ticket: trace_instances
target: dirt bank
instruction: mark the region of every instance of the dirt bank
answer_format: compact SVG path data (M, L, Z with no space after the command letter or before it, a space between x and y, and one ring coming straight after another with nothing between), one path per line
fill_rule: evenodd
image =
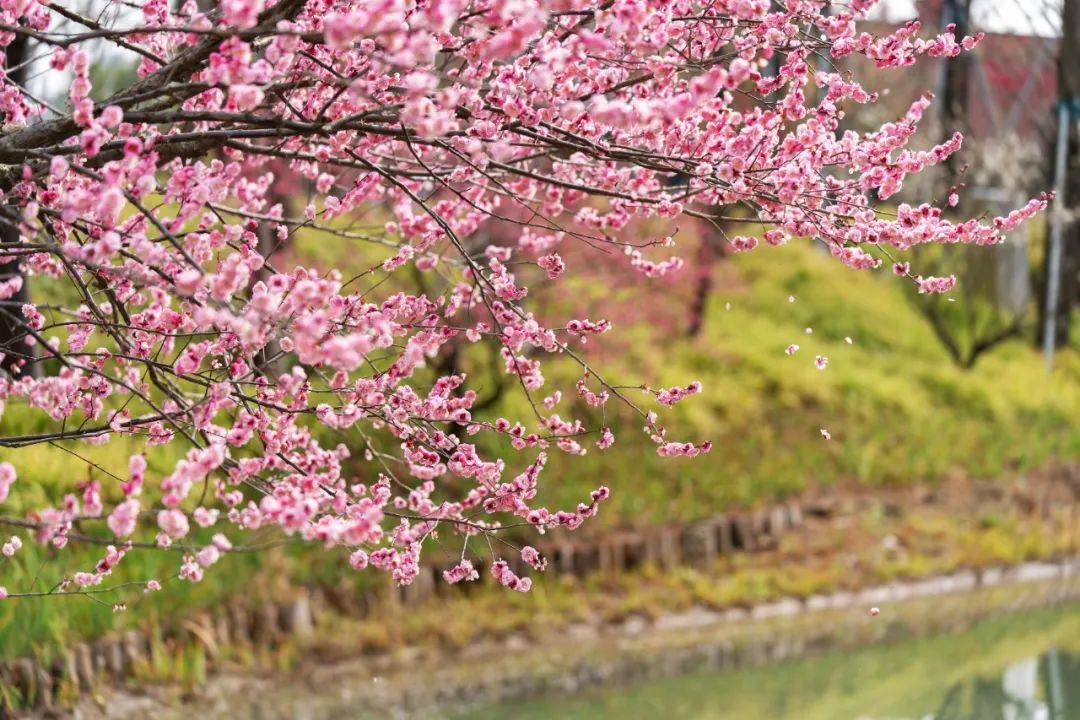
M663 615L650 622L639 619L615 625L578 625L562 636L537 645L514 638L472 646L469 651L424 658L405 652L327 665L302 661L294 670L270 678L228 673L213 678L198 695L186 698L119 692L98 703L81 703L77 710L80 718L124 720L152 716L165 720L193 717L326 720L344 718L439 718L450 707L456 712L497 702L559 692L570 693L591 685L634 682L690 672L744 667L921 634L964 629L980 619L1008 612L1080 601L1080 559L1058 564L1028 563L1009 569L997 568L874 587L860 592L813 596L804 600L790 598L744 610L717 612L702 608ZM870 615L869 607L881 607L881 614Z

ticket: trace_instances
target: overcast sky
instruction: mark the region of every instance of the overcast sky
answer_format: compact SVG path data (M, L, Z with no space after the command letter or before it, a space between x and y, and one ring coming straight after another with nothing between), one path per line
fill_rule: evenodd
M1060 16L1062 0L972 0L972 13L975 29L992 32L1056 36L1060 35ZM882 0L875 12L875 16L892 21L902 21L916 16L916 0ZM924 25L935 19L923 18Z

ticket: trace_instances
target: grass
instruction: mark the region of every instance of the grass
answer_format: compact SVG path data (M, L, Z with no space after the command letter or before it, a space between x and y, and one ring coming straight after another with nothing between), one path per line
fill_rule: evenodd
M955 474L991 477L1036 467L1051 460L1073 462L1080 454L1080 359L1075 349L1061 352L1053 376L1046 376L1038 353L1021 341L994 350L968 372L954 367L897 281L848 269L806 245L796 244L781 249L765 248L721 261L703 332L691 339L681 332L686 280L654 286L628 281L597 262L591 274L570 280L557 295L538 289L535 299L540 314L569 311L576 317L611 315L617 331L588 345L589 356L614 384L666 386L702 379L706 390L663 415L672 439L713 440L714 452L698 460L662 460L639 429L642 422L623 409L609 407L606 422L620 431L613 449L569 460L555 451L542 480L542 499L558 507L572 507L601 483L615 491L592 528L686 520L795 493L807 487L851 480L869 486L931 481ZM173 580L178 558L154 552L133 552L111 580L118 582L156 577L168 583L164 594L127 596L128 612L113 614L111 597L0 603L0 658L33 651L46 655L80 638L217 603L225 596L281 598L296 584L334 584L343 576L357 586L383 580L350 572L338 553L282 548L264 554L228 557L199 586ZM54 503L79 480L105 475L55 446L34 446L4 453L21 471L3 514L18 515L48 499ZM839 569L824 569L821 576L788 567L781 571L727 569L718 577L684 578L661 593L690 602L705 600L697 587L711 586L715 605L791 593L835 581ZM28 542L14 561L0 562L0 583L13 590L49 586L66 573L93 563L97 552L63 553L81 566L66 565L50 551ZM327 250L327 239L311 232L299 239L288 261L320 266L337 265L346 278L372 265L372 255L359 252L345 259ZM544 589L526 598L498 596L500 621L510 622L519 608L569 617L586 597ZM1007 526L991 522L964 553L1002 559L1040 554ZM129 440L115 440L103 446L68 445L108 472L125 477ZM48 427L39 414L11 404L0 421L0 434L17 434ZM571 389L581 370L564 356L546 366L550 386ZM953 562L915 554L888 571L900 575L937 570ZM527 418L531 412L520 394L509 391L487 414ZM158 448L149 454L151 474L167 474L177 457L176 449ZM620 600L625 612L655 602L654 591L637 587ZM514 473L533 458L484 441L488 450L509 453L508 469ZM559 412L601 418L568 396ZM490 382L482 363L468 365L479 383ZM467 630L449 626L435 630L462 640ZM359 459L351 471L366 478L374 472ZM830 357L825 372L812 367L816 354ZM794 357L784 356L783 347L793 342L803 346ZM643 392L627 391L646 407L654 407ZM832 441L822 440L821 427L830 429ZM590 259L566 254L572 264Z
M1037 466L1052 457L1074 459L1080 451L1080 362L1075 351L1060 353L1054 375L1047 377L1039 354L1020 340L997 349L968 372L955 367L898 281L847 268L805 245L740 254L722 263L703 332L696 339L654 322L621 322L614 352L597 352L611 382L665 386L701 379L706 390L663 415L673 439L713 440L717 448L705 460L660 459L637 429L642 423L624 413L611 425L624 428L613 450L570 461L556 457L546 485L550 496L561 505L577 501L588 486L604 481L615 491L605 519L610 522L655 521L711 514L718 508L796 492L810 485L851 477L867 485L920 482L955 474L989 477ZM575 314L595 316L600 306L631 307L642 288L630 285L610 292L607 284L581 280L572 293ZM580 370L565 360L545 373L566 383L579 376ZM830 358L826 371L817 370L812 362L816 354ZM782 351L791 342L802 347L792 358ZM521 400L512 397L505 404L522 414ZM829 429L833 441L823 441L818 429Z
M534 590L528 595L507 593L490 585L448 594L403 612L391 606L361 620L335 620L325 624L319 644L322 651L346 655L357 646L370 650L389 650L403 644L430 645L434 642L457 650L481 639L521 634L539 640L578 621L617 623L635 615L654 619L666 613L704 607L715 610L750 606L787 597L802 598L951 573L963 569L1006 565L1073 555L1079 539L1067 509L1056 510L1049 518L1024 517L1018 512L1003 512L1001 526L986 527L979 518L957 517L954 509L920 509L900 518L881 518L874 506L863 510L851 527L816 525L783 537L777 549L762 553L725 556L708 567L665 570L649 567L634 573L598 573L582 579L548 574L535 576Z

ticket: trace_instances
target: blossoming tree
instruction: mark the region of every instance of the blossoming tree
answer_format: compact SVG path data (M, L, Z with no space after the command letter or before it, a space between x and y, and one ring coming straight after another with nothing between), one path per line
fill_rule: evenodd
M244 532L264 528L344 551L354 569L373 565L404 585L415 577L429 538L491 547L489 572L518 591L530 586L484 539L510 526L575 528L595 513L610 491L600 486L573 508L545 507L536 500L548 453L605 452L615 441L614 428L558 407L565 391L586 408L621 402L634 412L661 456L696 456L711 448L670 438L656 412L702 390L700 383L634 394L588 364L579 343L610 328L608 321L568 317L545 323L528 308L528 285L558 283L576 271L567 246L620 253L629 271L651 278L679 271L676 229L683 215L723 228L729 212L762 228L759 234L724 237L734 252L809 237L856 270L885 267L926 292L948 291L952 278L921 277L893 254L919 243L992 244L1047 202L1043 197L1003 218L954 222L935 204L876 210L910 175L945 160L960 147L960 136L924 151L908 148L931 98L921 99L902 117L865 135L837 130L843 114L876 98L833 64L855 54L900 72L923 56L956 56L979 37L922 37L915 21L882 38L859 31L873 0L831 6L819 0L226 0L215 3L101 0L93 17L47 0L0 2L0 39L8 58L0 96L0 183L4 242L0 247L1 404L47 416L52 426L35 434L0 432L0 504L18 489L18 448L47 442L69 450L127 435L139 448L128 463L4 523L58 549L85 542L103 549L96 564L77 569L46 594L93 591L129 552L176 551L178 576L196 582ZM530 410L518 418L484 418L471 412L476 393L462 374L431 375L432 359L450 342L490 344ZM314 230L345 253L363 243L386 252L362 277L276 266L269 245ZM136 78L106 99L92 100L91 61L110 52L138 58ZM543 376L543 359L565 355L582 366L574 387L551 388ZM301 179L315 200L294 209L271 189L284 173ZM382 281L403 271L431 278L422 291L378 294ZM179 445L183 456L164 477L149 477L146 457ZM46 103L28 77L41 74L68 89L64 103ZM349 455L364 455L379 470L361 479L347 472ZM448 582L475 579L480 571L466 560L443 574ZM504 452L486 457L475 439L483 434ZM545 559L527 546L521 560L541 570ZM57 298L34 292L35 285L66 288ZM508 242L480 241L496 225ZM23 544L17 535L3 549L10 557ZM364 233L342 219L363 217ZM42 593L12 586L11 597Z

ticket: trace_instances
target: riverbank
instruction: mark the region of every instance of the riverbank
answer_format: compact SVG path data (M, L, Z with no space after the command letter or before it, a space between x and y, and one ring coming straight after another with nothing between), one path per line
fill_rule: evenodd
M27 659L0 663L0 680L7 682L9 706L62 713L78 702L142 693L148 700L170 707L198 698L220 677L280 678L355 662L368 663L379 673L408 662L435 666L449 659L470 663L492 647L515 652L562 638L587 646L605 638L609 629L630 634L782 617L799 609L828 610L843 598L862 598L862 605L882 605L931 592L950 593L992 585L1006 567L1052 567L1080 556L1080 476L1070 465L1002 480L975 481L959 478L939 483L877 490L843 485L818 489L786 504L691 523L587 537L552 537L544 547L552 563L529 594L510 593L485 581L454 586L435 581L432 570L406 591L384 585L361 592L344 577L305 587L251 584L244 595L204 613L169 615L92 643L78 642L50 661ZM273 553L262 560L274 567Z
M551 453L538 503L571 509L601 482L613 489L600 514L549 552L551 568L537 584L545 599L487 599L485 590L447 591L436 572L427 572L402 595L405 605L454 603L453 617L420 612L407 623L387 623L367 611L389 593L380 573L355 573L347 566L347 554L293 544L260 553L227 553L200 584L177 579L177 556L136 547L109 577L110 592L88 599L0 602L0 663L31 657L53 676L56 694L67 698L67 654L75 651L96 677L78 681L85 693L136 657L109 644L135 632L147 646L157 633L168 658L145 670L152 680L171 678L196 684L221 661L209 648L231 645L234 633L272 642L293 620L270 620L269 612L291 616L293 603L326 604L358 633L331 632L319 652L336 657L429 640L456 647L494 633L543 633L596 612L613 621L701 604L717 608L950 572L959 568L1058 558L1069 552L1060 521L1013 513L1009 503L1053 509L1062 505L1044 493L1047 465L1075 465L1080 454L1080 352L1064 350L1048 378L1039 355L1021 340L996 348L968 372L952 366L928 324L897 283L850 271L809 247L792 246L784 264L747 252L716 264L714 296L699 335L688 337L680 324L686 306L677 282L645 308L636 288L602 279L552 302L574 302L581 313L591 300L621 299L627 310L611 317L621 331L588 345L589 361L610 368L615 377L649 381L655 388L702 380L707 392L662 414L672 438L714 442L714 451L696 460L660 458L636 419L605 412L613 427L627 427L611 450L570 458ZM80 456L38 444L5 454L20 470L2 515L21 523L29 509L59 502L89 471ZM22 536L23 548L3 565L1 584L11 592L52 587L101 559L99 546L69 547L57 557L16 524L4 532ZM143 450L140 438L117 437L105 445L69 447L105 473L125 477L129 455ZM39 412L10 402L3 415L0 435L45 431ZM434 570L461 550L462 538L446 533L424 549L425 569ZM296 261L309 266L364 261L364 257L313 257L325 244L315 239L295 246ZM147 453L147 478L171 474L181 449L164 446ZM976 492L1006 496L997 505L964 490L946 513L939 501L971 477L990 478ZM514 391L487 410L485 418L531 416ZM545 371L554 386L572 387L581 374L575 363L554 363ZM463 367L483 385L498 386L483 357L465 358ZM383 469L354 453L347 474L372 479ZM813 512L801 514L808 531L787 528L800 520L791 503L820 498ZM103 523L86 522L79 530L105 543L115 540ZM236 546L279 541L277 536L229 533ZM566 397L558 412L593 417L580 399ZM242 604L225 639L217 631L220 613ZM192 524L191 545L206 546L215 530ZM144 594L141 585L151 577L161 582L165 592ZM550 539L524 533L506 538L518 545ZM510 475L532 459L510 454ZM824 373L810 361L818 353L831 359ZM793 340L804 347L795 357L782 352ZM505 457L507 447L483 447L491 457ZM868 505L861 498L875 493L888 500ZM143 495L144 508L157 507L158 496ZM491 563L474 543L477 566ZM207 644L183 629L193 624ZM854 549L838 549L837 533ZM512 562L513 549L495 544ZM327 448L342 439L328 434Z
M800 658L741 668L696 667L678 675L621 682L596 683L573 693L555 692L523 700L511 700L468 711L469 720L655 720L662 718L705 720L869 720L874 719L1069 720L1080 717L1080 604L1017 611L982 620L963 630L889 640L866 647L833 649Z
M816 655L836 648L852 648L919 635L962 630L983 619L1011 612L1080 602L1080 557L1058 564L1026 563L1016 567L970 571L914 582L898 582L853 593L844 592L801 599L790 598L754 607L718 612L702 608L614 625L579 625L545 642L527 644L513 638L479 644L461 652L425 657L407 651L328 665L301 661L291 672L264 677L229 673L213 678L197 697L175 698L119 692L97 703L81 703L76 712L82 718L131 718L152 716L165 720L184 717L328 720L332 718L437 718L499 703L555 693L569 694L590 687L666 677L710 670L729 670ZM870 614L870 607L880 607L879 615Z

